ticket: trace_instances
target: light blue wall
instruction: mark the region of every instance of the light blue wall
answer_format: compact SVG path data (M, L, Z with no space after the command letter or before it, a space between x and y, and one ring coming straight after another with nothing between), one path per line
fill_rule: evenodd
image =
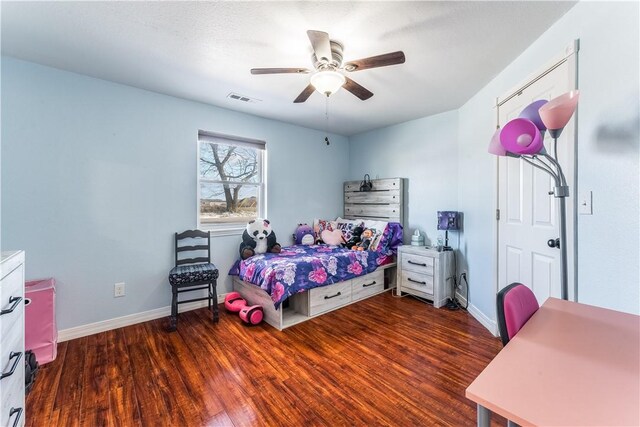
M2 57L2 241L2 249L24 249L27 255L27 278L54 276L58 281L58 327L62 329L167 306L170 302L170 289L166 276L173 263L173 232L196 227L196 139L198 129L267 141L268 159L268 215L281 242L287 245L296 223L313 220L314 216L334 217L342 213L342 184L348 173L348 139L333 135L329 148L323 142L325 133L171 97L9 58ZM226 274L236 257L240 236L212 238L214 260L221 273L218 291L222 293L232 289ZM126 297L113 298L113 284L126 281Z
M465 214L466 223L462 243L469 266L471 302L488 317L495 319L492 246L493 236L494 207L492 203L494 158L485 151L495 128L495 112L491 109L496 97L504 94L543 66L575 39L580 39L578 84L581 91L578 126L578 188L571 191L593 190L593 216L578 215L578 290L580 302L635 313L640 313L639 276L639 140L640 111L638 106L639 95L639 11L637 2L581 2L574 7L504 70L459 110L459 173L458 206Z
M405 230L405 243L410 241L409 235L417 228L435 244L437 239L436 220L438 210L457 210L457 139L458 126L457 111L452 111L384 128L350 137L350 178L354 180L361 179L366 172L373 178L406 177L406 202L407 206Z

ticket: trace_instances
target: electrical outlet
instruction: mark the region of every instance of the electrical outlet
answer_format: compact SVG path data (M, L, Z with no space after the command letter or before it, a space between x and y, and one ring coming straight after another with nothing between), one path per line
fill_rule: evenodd
M121 297L125 296L125 283L123 282L119 282L121 283L116 283L114 286L114 297Z

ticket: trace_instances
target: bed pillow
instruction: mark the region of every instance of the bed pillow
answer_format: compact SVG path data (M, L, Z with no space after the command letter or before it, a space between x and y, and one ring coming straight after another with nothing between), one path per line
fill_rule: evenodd
M401 224L397 222L389 222L382 237L379 242L377 247L376 252L387 255L396 254L397 252L397 247L403 244L403 228Z
M363 227L366 229L370 229L373 231L373 235L368 250L377 251L378 247L386 229L388 224L386 221L364 220L363 223Z
M336 221L336 225L335 228L341 231L343 237L345 241L349 241L353 236L353 230L357 227L363 227L363 220L353 220L345 219L338 217Z
M342 233L337 229L332 231L326 230L322 231L321 236L322 239L325 244L337 246L342 244L344 242Z
M322 231L326 230L333 231L336 227L336 221L325 220L321 219L314 219L314 227L313 225L316 243L321 241L321 235Z

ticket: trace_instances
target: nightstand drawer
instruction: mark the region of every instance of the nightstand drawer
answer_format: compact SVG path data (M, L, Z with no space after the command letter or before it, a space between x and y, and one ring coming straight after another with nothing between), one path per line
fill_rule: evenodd
M403 271L405 270L414 272L434 276L434 259L430 257L412 254L408 253L404 253L402 256L402 267Z
M402 282L401 285L402 291L406 288L415 290L429 294L433 294L434 285L433 275L429 275L408 271L403 270L401 277Z
M351 302L351 288L352 280L347 281L323 287L314 288L309 291L309 295L310 317L347 304Z
M352 279L352 301L354 301L368 297L384 290L384 271L375 271L375 272Z

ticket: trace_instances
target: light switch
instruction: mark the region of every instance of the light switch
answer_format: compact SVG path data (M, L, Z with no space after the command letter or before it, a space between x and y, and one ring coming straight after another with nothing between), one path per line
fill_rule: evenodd
M578 208L579 214L584 215L593 215L592 208L592 191L582 191L580 195L578 202Z

